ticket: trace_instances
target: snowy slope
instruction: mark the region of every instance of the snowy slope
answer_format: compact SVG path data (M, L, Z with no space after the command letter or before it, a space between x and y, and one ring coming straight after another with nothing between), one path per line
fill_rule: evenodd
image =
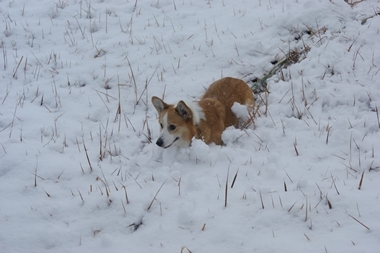
M351 1L335 0L283 1L203 0L116 1L42 0L38 1L0 1L1 28L0 143L0 247L3 252L378 252L380 245L380 132L380 82L380 17L375 15L380 9L380 0ZM229 128L223 134L225 146L207 145L196 139L190 148L180 150L170 149L163 151L154 144L159 132L156 112L150 102L151 95L163 96L167 102L175 103L179 99L196 100L213 81L225 76L239 77L247 81L262 77L289 52L300 52L300 59L268 80L268 91L256 94L258 108L255 125L244 130Z

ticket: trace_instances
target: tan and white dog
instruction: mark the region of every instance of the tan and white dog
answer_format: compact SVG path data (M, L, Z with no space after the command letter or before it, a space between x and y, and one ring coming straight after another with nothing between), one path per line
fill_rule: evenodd
M214 143L218 145L223 144L221 137L222 133L227 127L232 126L238 127L240 121L231 110L231 108L235 102L246 106L252 116L255 103L252 90L243 80L227 77L212 83L200 100L196 102L186 103L181 100L175 105L165 103L164 101L157 97L152 97L152 102L159 114L159 121L161 128L161 134L156 143L159 147L167 148L173 145L180 147L186 147L190 145L193 137L203 140L207 144Z

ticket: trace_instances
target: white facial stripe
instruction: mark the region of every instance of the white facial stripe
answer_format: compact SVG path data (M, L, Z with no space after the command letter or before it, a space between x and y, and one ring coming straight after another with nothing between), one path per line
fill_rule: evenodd
M176 137L169 133L168 128L168 124L169 124L168 120L168 116L166 111L165 113L162 117L162 123L163 127L161 133L160 138L163 140L164 144L163 146L165 147L172 144Z
M165 131L163 130L167 130L168 120L168 116L166 111L162 118L162 121L163 129L161 130Z
M166 137L163 139L166 139L168 135L170 135L168 131L168 116L167 112L163 115L162 119L162 123L163 129L162 127L162 132L161 136Z

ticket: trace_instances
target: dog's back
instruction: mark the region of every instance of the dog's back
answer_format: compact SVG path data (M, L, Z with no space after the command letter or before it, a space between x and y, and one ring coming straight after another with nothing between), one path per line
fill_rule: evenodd
M225 109L225 114L224 127L232 126L239 127L239 120L231 110L231 108L235 102L237 102L243 105L247 105L249 110L252 112L255 104L252 90L250 88L245 82L240 79L230 77L226 77L212 83L202 97L202 100L208 98L213 98L218 100L224 105Z

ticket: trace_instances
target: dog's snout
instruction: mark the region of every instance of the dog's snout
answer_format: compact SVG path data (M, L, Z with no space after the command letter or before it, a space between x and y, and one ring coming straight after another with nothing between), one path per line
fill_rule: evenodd
M156 145L160 146L158 147L163 147L164 143L165 142L161 139L163 138L159 138L156 143Z

